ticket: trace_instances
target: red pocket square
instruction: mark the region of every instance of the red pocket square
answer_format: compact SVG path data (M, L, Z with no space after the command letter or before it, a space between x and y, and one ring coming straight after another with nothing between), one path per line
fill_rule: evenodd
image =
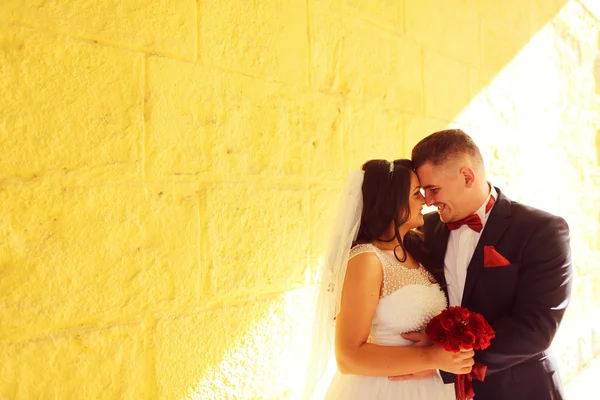
M495 250L493 246L484 246L484 267L488 268L489 267L501 267L510 265L512 263Z

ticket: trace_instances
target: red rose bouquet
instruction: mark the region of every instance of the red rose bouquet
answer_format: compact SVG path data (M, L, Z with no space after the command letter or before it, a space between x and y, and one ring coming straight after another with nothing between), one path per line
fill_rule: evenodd
M495 333L490 325L480 314L470 311L466 308L462 307L454 306L442 312L431 320L426 327L426 334L433 343L442 347L448 351L457 352L462 348L480 350L487 348L490 344L491 340L495 337ZM457 399L471 399L475 396L472 386L472 378L484 380L487 367L479 363L475 363L470 374L456 375L455 388Z

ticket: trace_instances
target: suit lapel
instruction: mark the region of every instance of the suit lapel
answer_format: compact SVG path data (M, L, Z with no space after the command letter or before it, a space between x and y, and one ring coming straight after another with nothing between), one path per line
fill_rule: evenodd
M468 267L466 279L462 299L462 304L464 307L475 285L477 278L484 267L484 246L496 246L501 237L509 225L511 210L510 200L504 196L498 188L496 188L498 199L491 211L483 231L478 242Z

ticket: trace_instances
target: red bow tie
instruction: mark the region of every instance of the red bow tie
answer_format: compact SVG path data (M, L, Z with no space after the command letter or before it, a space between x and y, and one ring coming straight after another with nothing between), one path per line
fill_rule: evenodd
M478 214L474 214L460 220L448 222L447 225L450 230L454 230L459 228L464 225L466 225L473 230L480 233L483 228L483 226L480 218ZM486 206L485 210L486 214L490 211L495 201L494 197L490 195L490 198Z
M454 221L447 223L447 225L450 230L454 230L459 228L464 225L466 225L473 230L477 232L481 232L483 226L479 215L474 214L460 220Z

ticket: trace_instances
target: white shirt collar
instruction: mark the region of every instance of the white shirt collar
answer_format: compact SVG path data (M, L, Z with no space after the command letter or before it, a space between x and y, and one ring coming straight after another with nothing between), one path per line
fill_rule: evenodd
M496 191L493 185L489 182L488 181L489 188L490 186L490 191L484 202L476 212L476 213L480 218L484 226L491 211L490 207L490 212L486 212L485 208L488 203L491 196L493 196L496 201L498 197L498 196Z

